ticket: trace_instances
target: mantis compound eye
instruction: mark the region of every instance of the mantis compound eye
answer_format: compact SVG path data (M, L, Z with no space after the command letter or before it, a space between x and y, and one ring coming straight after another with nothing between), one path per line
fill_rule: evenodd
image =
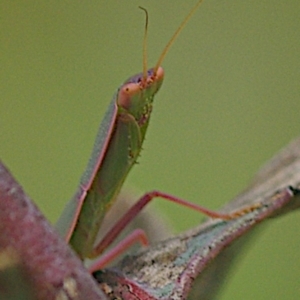
M141 91L140 84L136 83L127 83L121 87L118 93L117 104L122 107L122 108L127 109L131 106L132 98L135 95Z

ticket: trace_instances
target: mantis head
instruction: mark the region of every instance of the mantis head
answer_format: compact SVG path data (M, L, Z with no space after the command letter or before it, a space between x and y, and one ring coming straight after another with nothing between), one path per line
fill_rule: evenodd
M164 71L162 67L154 68L148 70L145 77L144 72L133 76L126 80L124 84L120 88L118 92L117 100L117 104L120 109L124 109L134 117L139 124L144 121L143 120L151 112L152 104L155 95L161 87L164 77Z

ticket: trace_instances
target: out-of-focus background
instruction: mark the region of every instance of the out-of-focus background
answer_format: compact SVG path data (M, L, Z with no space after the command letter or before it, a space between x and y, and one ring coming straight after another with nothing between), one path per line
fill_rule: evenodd
M215 1L206 1L188 24L162 63L166 73L163 88L156 97L152 119L139 163L130 174L125 186L147 191L159 189L214 209L220 207L243 189L263 163L295 137L300 135L299 111L300 77L300 1L265 0L243 1ZM145 15L137 8L138 4L147 7L150 16L149 33L149 64L154 65L165 44L196 1L152 0L112 1L3 1L0 5L0 47L1 51L0 86L0 150L1 158L24 188L51 221L55 222L66 202L73 194L90 154L99 123L117 87L128 77L142 70L142 45ZM220 299L298 299L300 295L299 279L300 271L299 249L300 245L299 231L300 215L295 213L272 222L248 250L233 273ZM188 210L157 200L154 206L168 216L178 231L196 225L203 217Z

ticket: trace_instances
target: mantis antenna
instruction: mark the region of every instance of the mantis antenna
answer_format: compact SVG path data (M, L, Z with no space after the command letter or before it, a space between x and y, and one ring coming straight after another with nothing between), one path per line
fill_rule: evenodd
M146 16L145 27L143 43L143 81L146 82L147 76L147 69L148 71L147 62L147 44L148 26L148 11L144 8L140 6L139 7L140 9L144 11Z
M161 54L155 67L154 68L154 76L160 66L166 55L173 43L175 41L179 34L185 26L186 24L198 8L201 4L204 1L202 0L201 0L196 3L196 4L191 10L184 20L182 22L173 35L165 47Z

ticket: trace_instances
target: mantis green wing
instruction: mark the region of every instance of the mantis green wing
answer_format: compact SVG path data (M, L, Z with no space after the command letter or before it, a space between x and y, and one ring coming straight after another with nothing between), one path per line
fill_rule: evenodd
M116 106L115 101L111 101L111 102L106 112L99 129L97 135L94 145L93 151L88 163L87 167L80 181L78 189L72 199L68 202L56 225L57 229L60 234L66 241L70 240L72 233L77 222L78 217L80 213L81 207L86 196L87 192L91 185L96 172L100 167L106 150L108 145L109 140L107 137L111 135L114 120L116 119Z
M152 109L152 104L155 94L159 89L163 80L164 73L162 67L149 69L146 74L142 73L129 78L118 90L110 104L103 120L100 126L92 155L85 172L82 177L78 190L65 209L57 224L58 232L71 244L73 248L82 259L90 256L96 236L98 232L105 214L114 201L128 173L138 158L148 125Z

